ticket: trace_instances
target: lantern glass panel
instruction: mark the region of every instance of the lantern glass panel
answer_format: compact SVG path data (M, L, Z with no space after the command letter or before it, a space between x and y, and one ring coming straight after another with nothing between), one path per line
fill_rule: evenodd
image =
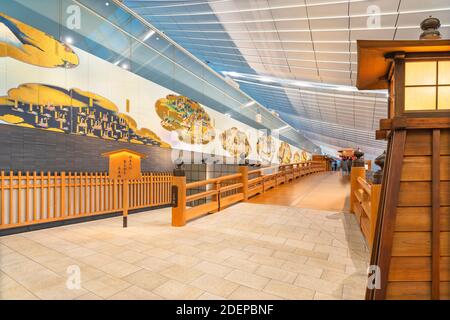
M436 110L436 87L405 87L405 111L430 110Z
M441 85L450 85L450 61L440 61L439 64L439 77L438 84Z
M438 109L441 110L450 110L450 86L440 86L438 89Z
M436 85L436 74L437 70L436 66L437 62L435 61L425 62L407 62L405 65L405 86L428 85Z

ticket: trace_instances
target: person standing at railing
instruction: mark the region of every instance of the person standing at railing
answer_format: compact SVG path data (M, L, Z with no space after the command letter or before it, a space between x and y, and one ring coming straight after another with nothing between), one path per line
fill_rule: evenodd
M347 176L348 174L348 159L345 157L343 157L341 162L341 166L342 176Z

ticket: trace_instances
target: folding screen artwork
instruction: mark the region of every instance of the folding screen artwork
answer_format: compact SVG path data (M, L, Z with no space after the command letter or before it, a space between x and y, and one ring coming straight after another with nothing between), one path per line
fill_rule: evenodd
M122 142L214 154L226 157L249 159L270 163L278 160L283 163L290 163L293 151L302 152L289 144L269 135L260 136L258 130L199 103L184 95L171 92L166 88L141 77L129 70L75 47L73 41L61 41L41 30L0 12L0 66L8 70L0 84L0 123L35 129ZM274 154L279 147L277 158Z
M273 137L269 135L264 135L260 137L259 136L257 143L257 152L260 158L263 162L271 163L275 154L275 141Z
M287 164L291 163L292 153L291 148L289 144L285 142L281 142L281 143L278 150L278 159L281 164Z
M215 131L212 125L210 117L203 107L201 107L199 103L184 96L169 95L165 98L162 98L157 101L155 105L156 112L161 119L161 126L167 130L178 132L178 140L192 144L207 144L215 139Z
M220 137L223 149L227 151L232 157L239 157L247 158L251 152L251 148L248 137L245 132L241 131L237 127L233 127L226 130L221 133Z
M146 128L138 129L136 121L128 115L120 113L116 105L107 99L96 94L78 89L67 90L62 88L49 85L30 83L9 90L8 95L0 98L0 120L10 124L32 128L36 128L63 133L67 133L140 144L153 145L163 147L170 147L170 145L164 142L153 132Z

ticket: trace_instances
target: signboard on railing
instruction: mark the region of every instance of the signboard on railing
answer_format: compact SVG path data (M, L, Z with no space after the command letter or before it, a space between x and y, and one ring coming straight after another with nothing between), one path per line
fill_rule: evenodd
M125 149L118 150L102 154L104 156L109 157L109 173L110 179L121 179L126 180L133 179L137 179L141 178L141 159L146 157L145 155L131 150Z

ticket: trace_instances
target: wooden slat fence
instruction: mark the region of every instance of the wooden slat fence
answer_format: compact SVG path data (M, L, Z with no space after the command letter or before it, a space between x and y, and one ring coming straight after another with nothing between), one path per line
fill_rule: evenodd
M0 174L0 230L36 224L117 212L121 211L123 207L122 195L123 191L123 181L109 179L108 173L80 173L62 172L49 173L38 172L15 173L11 172L6 174L3 170ZM141 178L129 182L129 210L156 206L167 205L171 203L172 173L143 173Z

